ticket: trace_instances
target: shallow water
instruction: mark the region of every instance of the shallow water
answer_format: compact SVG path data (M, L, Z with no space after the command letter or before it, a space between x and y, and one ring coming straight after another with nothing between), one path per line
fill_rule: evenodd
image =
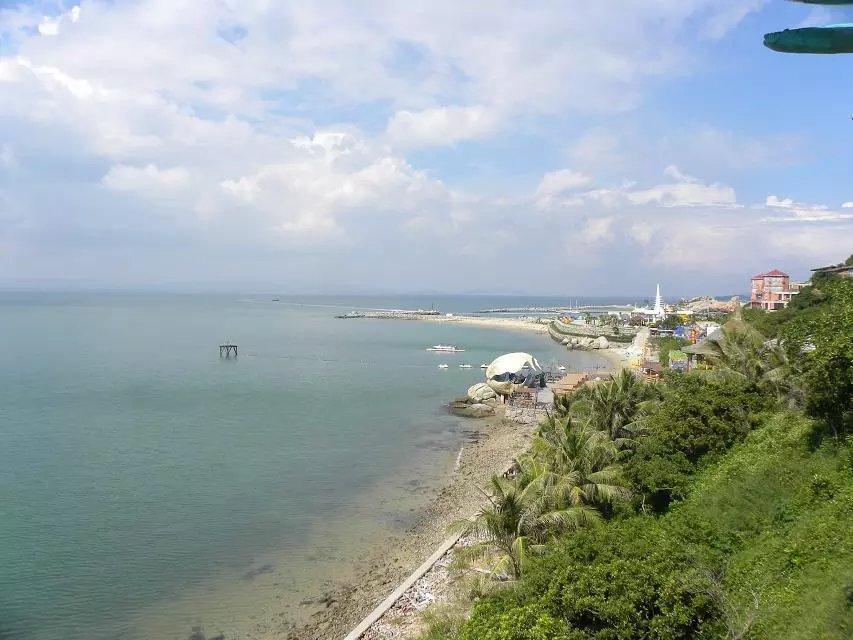
M271 301L269 297L0 293L0 638L87 639L187 638L193 625L202 624L208 632L249 633L257 622L279 611L288 616L300 600L318 595L328 580L343 576L376 537L404 529L452 464L465 430L462 421L446 414L443 404L482 377L478 365L510 350L531 351L544 362L558 361L572 368L600 363L592 354L568 353L542 335L452 325L401 321L335 320L333 314L359 307L430 307L430 298L312 298ZM445 311L467 311L485 307L555 304L555 300L447 298L433 301ZM428 353L423 348L439 342L463 344L468 351L458 355ZM227 339L241 346L238 359L220 360L217 345ZM468 371L454 366L464 360L476 366ZM452 365L446 372L436 369L441 361Z

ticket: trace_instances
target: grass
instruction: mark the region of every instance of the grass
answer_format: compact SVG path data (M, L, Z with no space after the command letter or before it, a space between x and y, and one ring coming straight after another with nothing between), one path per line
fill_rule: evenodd
M751 624L746 638L774 638L795 640L849 638L853 632L853 526L853 471L851 446L828 442L814 450L810 441L813 424L799 414L779 413L714 465L699 474L689 497L663 518L671 533L687 544L696 543L720 554L724 564L722 587L726 608Z

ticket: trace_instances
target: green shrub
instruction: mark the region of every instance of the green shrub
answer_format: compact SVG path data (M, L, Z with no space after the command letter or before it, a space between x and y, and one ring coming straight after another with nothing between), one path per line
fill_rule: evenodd
M471 620L463 626L459 639L464 640L579 640L583 637L576 634L569 634L564 624L553 617L540 605L535 603L504 606L498 601L488 600L476 606Z
M746 381L735 379L717 379L693 373L669 378L664 400L657 409L644 423L646 433L638 439L635 451L625 466L625 473L631 482L639 504L658 512L665 510L671 500L683 497L691 475L706 455L718 456L742 439L760 423L763 411L772 405L772 399L760 394L754 385Z

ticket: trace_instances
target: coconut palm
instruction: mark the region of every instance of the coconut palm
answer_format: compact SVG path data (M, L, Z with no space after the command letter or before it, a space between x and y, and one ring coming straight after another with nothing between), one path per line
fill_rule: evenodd
M542 505L538 493L538 488L533 484L524 485L517 480L510 480L494 475L491 481L491 491L486 494L486 502L473 519L458 522L451 528L472 537L473 543L456 549L453 561L458 565L468 566L478 562L487 561L489 574L499 579L516 579L521 575L530 555L541 551L550 531L539 510Z
M791 383L793 377L789 375L789 366L786 354L776 340L767 341L761 333L743 320L739 311L723 326L719 335L713 339L707 340L712 352L706 356L713 367L711 375L740 379L754 384L768 393L775 395L777 399L795 403L802 393Z
M616 499L629 496L618 463L620 452L618 444L611 439L606 431L595 429L590 421L583 423L575 421L570 415L555 420L555 428L541 433L534 442L531 455L538 466L538 477L530 483L539 487L541 498L551 512L564 512L563 519L580 527L598 516L592 516L589 510L611 504Z
M569 415L590 423L595 430L604 431L621 449L631 444L630 438L642 430L642 420L650 409L660 398L660 392L655 384L646 382L636 375L627 370L623 370L617 375L596 385L584 387L571 396L557 404L555 409L558 415Z

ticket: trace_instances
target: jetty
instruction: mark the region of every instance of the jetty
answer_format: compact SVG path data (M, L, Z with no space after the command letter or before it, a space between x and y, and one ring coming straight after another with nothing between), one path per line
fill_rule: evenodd
M230 358L232 351L235 358L238 356L238 345L234 344L227 343L225 344L221 344L219 347L220 358Z
M379 309L375 310L354 311L343 315L336 315L335 318L342 319L360 318L381 319L420 319L426 317L435 317L443 315L440 311L434 309L426 310L421 309L415 310L406 310Z
M483 309L474 312L478 314L508 314L531 313L566 314L597 313L604 313L612 311L617 312L623 312L634 308L630 305L587 305L577 306L541 307L510 307Z

